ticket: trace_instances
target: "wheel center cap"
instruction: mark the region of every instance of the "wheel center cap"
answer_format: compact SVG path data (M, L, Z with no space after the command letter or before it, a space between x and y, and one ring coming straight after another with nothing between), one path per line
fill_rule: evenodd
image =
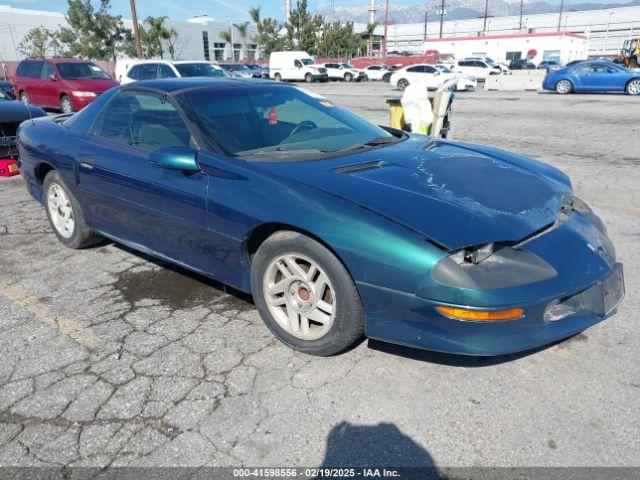
M297 293L300 298L304 301L308 301L310 297L310 293L308 289L306 287L302 286L300 286Z

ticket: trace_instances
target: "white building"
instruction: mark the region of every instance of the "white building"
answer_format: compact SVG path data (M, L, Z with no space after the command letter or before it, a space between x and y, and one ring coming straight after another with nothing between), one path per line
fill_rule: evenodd
M187 21L167 21L167 27L175 29L177 33L177 39L174 55L176 59L223 61L232 59L241 60L247 60L259 56L260 52L256 52L257 46L252 39L256 33L254 27L250 25L247 37L243 39L238 31L227 21L218 21L206 16L192 18ZM0 61L15 61L24 57L19 50L20 43L24 37L32 28L41 27L54 31L63 26L68 26L64 14L55 12L33 10L16 8L6 5L0 5ZM220 36L220 32L231 29L233 46L223 40ZM132 28L132 21L127 19L123 20L125 27Z
M442 37L476 37L484 35L503 35L523 33L534 33L557 32L559 22L561 31L585 36L588 40L588 56L608 56L618 54L625 39L640 35L640 6L582 11L571 11L569 4L561 18L558 13L523 15L521 24L519 15L487 18L487 29L483 32L484 18L450 21L444 20ZM388 26L388 49L419 53L423 53L424 31L424 23L415 23L411 24L392 24ZM438 38L440 33L439 17L433 18L429 17L426 39ZM383 35L383 25L376 30L376 35Z
M582 35L567 33L546 32L544 33L507 34L466 37L438 38L426 39L423 44L423 52L427 54L434 51L443 56L451 56L457 59L469 57L482 57L487 56L498 62L508 62L515 59L528 58L535 63L552 58L558 59L563 63L578 59L585 59L588 54L588 39Z

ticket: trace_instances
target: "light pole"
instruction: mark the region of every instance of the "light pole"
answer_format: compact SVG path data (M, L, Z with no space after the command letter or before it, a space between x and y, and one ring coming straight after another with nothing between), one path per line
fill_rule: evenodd
M489 0L485 0L484 18L483 29L483 35L485 35L487 27L488 8L488 6Z
M130 6L133 26L134 34L134 40L137 58L140 59L142 58L142 52L140 35L138 22L137 19L135 0L130 0Z
M387 55L387 40L388 34L389 12L389 0L386 0L385 12L384 29L383 55L384 64L386 65Z
M440 26L439 37L442 38L443 36L443 27L444 17L446 14L446 7L445 0L442 0L440 5L437 10L437 14L440 15Z
M560 0L560 7L559 14L557 31L560 32L561 30L561 26L563 13L564 7L564 0Z
M519 32L521 32L523 24L523 16L524 0L520 0L519 22Z

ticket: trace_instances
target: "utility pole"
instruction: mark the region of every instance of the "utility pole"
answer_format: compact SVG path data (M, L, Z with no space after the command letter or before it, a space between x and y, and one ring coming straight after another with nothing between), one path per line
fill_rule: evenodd
M564 5L564 0L560 0L560 9L559 14L557 31L560 32L561 30L561 26L563 13Z
M519 32L521 32L523 25L523 14L524 0L520 0L519 22Z
M487 34L486 33L487 24L488 10L488 6L489 0L485 0L484 18L483 31L483 35Z
M387 39L388 35L389 13L389 0L386 0L385 12L384 29L383 55L383 62L386 66L387 54Z
M130 4L131 14L133 26L134 36L134 40L137 58L140 59L142 58L142 52L140 35L139 28L136 11L135 0L130 0Z
M446 14L446 7L445 0L442 0L439 8L437 12L438 15L440 15L440 26L439 37L442 38L443 36L443 27L444 17Z
M424 20L424 27L423 38L426 39L427 37L427 33L428 26L427 28L428 22L428 6L425 7Z

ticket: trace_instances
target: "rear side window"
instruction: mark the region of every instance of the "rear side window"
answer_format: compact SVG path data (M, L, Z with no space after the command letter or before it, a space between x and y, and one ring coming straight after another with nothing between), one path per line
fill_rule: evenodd
M150 152L162 147L187 147L191 145L191 135L186 125L173 105L162 97L145 92L135 91L124 91L117 95L105 106L96 119L93 133L98 136L145 151Z
M424 68L426 73L436 73L437 70L433 67L429 66L425 66Z
M135 66L130 70L129 77L136 80L142 80L157 79L157 69L158 65L154 63L155 64L140 64Z
M20 63L20 64L16 72L18 76L33 78L40 78L44 61L24 61Z
M416 73L424 73L424 71L425 71L423 66L415 66L407 69L407 72Z

